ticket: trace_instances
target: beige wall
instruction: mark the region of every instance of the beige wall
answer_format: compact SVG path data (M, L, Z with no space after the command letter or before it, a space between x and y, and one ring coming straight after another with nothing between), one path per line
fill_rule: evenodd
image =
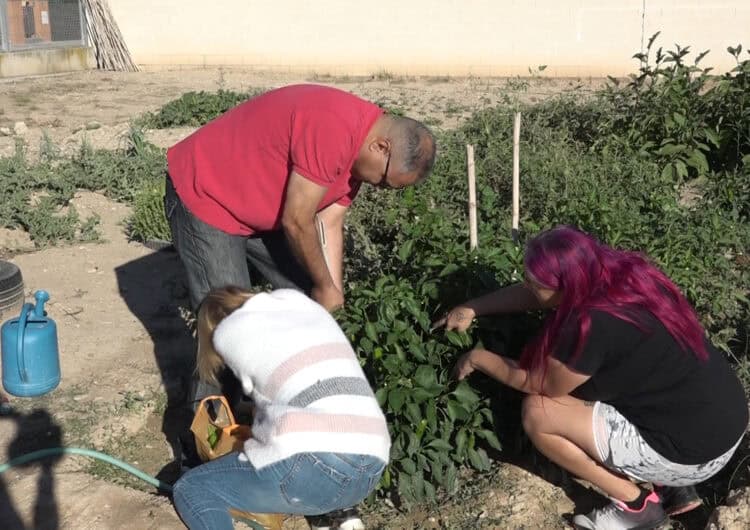
M528 68L547 64L546 76L579 76L624 75L635 70L638 62L630 58L650 35L661 29L658 44L671 49L676 42L697 51L712 49L704 62L725 71L734 61L725 51L727 46L741 43L750 48L750 0L376 0L372 1L350 0L108 0L136 62L143 65L243 65L301 72L364 75L385 71L395 74L505 75L528 74Z

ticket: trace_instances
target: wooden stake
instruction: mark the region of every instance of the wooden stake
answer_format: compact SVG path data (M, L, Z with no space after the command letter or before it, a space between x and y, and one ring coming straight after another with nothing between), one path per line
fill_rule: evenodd
M469 216L470 238L470 250L476 249L478 245L477 224L476 197L476 183L475 172L474 149L472 145L466 144L467 158L468 179L469 195Z
M520 187L519 183L520 177L520 169L519 155L521 116L521 112L516 112L514 118L513 145L513 170L512 193L512 229L511 236L517 244L519 233L519 203Z
M137 65L133 62L123 37L106 0L83 0L82 4L85 15L85 21L88 32L88 36L93 46L97 64L97 68L106 70L125 71L139 71Z

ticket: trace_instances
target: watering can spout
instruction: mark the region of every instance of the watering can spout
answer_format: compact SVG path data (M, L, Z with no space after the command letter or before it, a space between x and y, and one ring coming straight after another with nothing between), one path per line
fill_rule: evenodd
M36 304L34 310L35 317L40 318L44 317L45 314L44 309L44 304L49 301L50 297L48 292L44 290L37 290L35 296Z

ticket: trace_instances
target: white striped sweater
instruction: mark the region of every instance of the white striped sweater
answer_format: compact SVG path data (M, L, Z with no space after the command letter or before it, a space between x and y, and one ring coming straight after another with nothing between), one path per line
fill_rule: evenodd
M269 293L260 293L251 298L218 325L213 336L214 347L241 383L245 393L252 398L256 407L252 429L253 437L245 443L244 453L257 469L303 452L331 452L372 455L387 463L389 457L390 439L385 419L350 344L334 319L324 308L300 292L289 289L280 289Z

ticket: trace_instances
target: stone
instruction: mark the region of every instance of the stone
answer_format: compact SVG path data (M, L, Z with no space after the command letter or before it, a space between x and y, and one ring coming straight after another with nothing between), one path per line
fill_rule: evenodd
M0 127L0 135L5 136L11 136L13 133L11 129L7 127Z
M21 121L20 122L16 122L14 126L14 132L15 134L20 136L24 135L28 132L28 128L25 122Z
M93 130L101 128L101 123L94 121L92 121L87 123L85 127L87 131L88 130Z
M746 487L742 489L732 491L726 501L726 505L717 507L712 514L706 526L706 530L744 530L750 527L750 487Z
M16 252L28 252L35 249L35 244L27 232L21 229L4 228L0 228L0 247L15 253Z

